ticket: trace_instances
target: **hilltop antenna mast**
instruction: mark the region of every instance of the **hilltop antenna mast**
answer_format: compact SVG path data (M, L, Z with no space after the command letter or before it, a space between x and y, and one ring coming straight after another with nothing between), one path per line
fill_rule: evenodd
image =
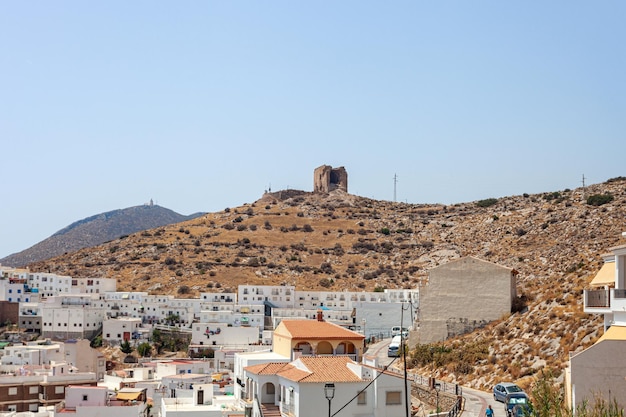
M398 201L396 199L397 178L397 174L394 174L394 178L393 176L394 182L394 202Z
M582 178L582 195L584 201L585 198L585 177L583 173Z

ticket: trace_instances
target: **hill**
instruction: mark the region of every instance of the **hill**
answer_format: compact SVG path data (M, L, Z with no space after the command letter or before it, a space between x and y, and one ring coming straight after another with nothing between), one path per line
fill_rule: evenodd
M179 214L171 210L152 204L138 206L101 213L75 222L42 241L27 249L0 259L0 263L7 266L20 267L88 247L92 247L140 231L192 219L202 215L203 213L194 214L187 216Z
M43 270L65 275L118 278L118 289L195 296L201 291L234 291L239 284L294 284L299 289L351 290L385 288L413 288L422 284L431 268L469 254L517 270L519 303L514 313L481 329L430 349L432 362L426 363L417 354L412 362L422 373L484 388L501 379L518 381L522 386L536 373L548 367L559 376L567 362L569 352L587 347L600 336L602 319L582 313L582 291L602 264L601 254L621 242L626 208L626 180L621 177L583 188L509 197L448 205L406 204L372 200L337 191L324 195L291 190L265 195L254 203L209 214L179 224L160 227L121 238L109 243L30 265L32 270ZM474 355L442 360L443 356L431 355L439 349L443 352L469 352Z

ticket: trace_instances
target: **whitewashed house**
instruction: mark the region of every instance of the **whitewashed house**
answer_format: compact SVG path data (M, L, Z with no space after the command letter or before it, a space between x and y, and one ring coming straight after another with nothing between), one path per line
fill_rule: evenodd
M622 407L626 406L626 357L623 353L626 349L626 245L610 248L611 253L603 254L604 264L584 292L584 313L604 315L604 333L596 343L583 351L570 353L569 368L566 373L566 384L569 404L576 412L576 407L586 402L592 406L597 396L607 401L615 401Z

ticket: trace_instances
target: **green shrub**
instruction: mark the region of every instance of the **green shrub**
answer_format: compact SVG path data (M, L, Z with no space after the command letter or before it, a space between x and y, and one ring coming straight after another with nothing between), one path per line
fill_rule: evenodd
M486 208L484 207L489 207L495 205L498 201L498 199L494 198L487 198L489 199L485 199L477 201L476 204L479 207Z
M596 194L589 196L587 199L587 204L594 206L600 206L613 201L614 199L613 195L609 194Z

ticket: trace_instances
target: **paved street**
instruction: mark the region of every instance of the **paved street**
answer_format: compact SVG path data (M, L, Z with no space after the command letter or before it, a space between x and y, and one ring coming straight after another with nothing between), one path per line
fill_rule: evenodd
M464 407L461 415L465 417L484 417L487 406L491 403L495 417L504 417L503 405L495 401L491 393L472 389L466 387L462 387L464 402ZM394 358L387 357L387 347L392 339L385 339L369 345L366 352L366 356L376 356L379 367L384 367L390 364ZM423 414L418 413L419 417Z

